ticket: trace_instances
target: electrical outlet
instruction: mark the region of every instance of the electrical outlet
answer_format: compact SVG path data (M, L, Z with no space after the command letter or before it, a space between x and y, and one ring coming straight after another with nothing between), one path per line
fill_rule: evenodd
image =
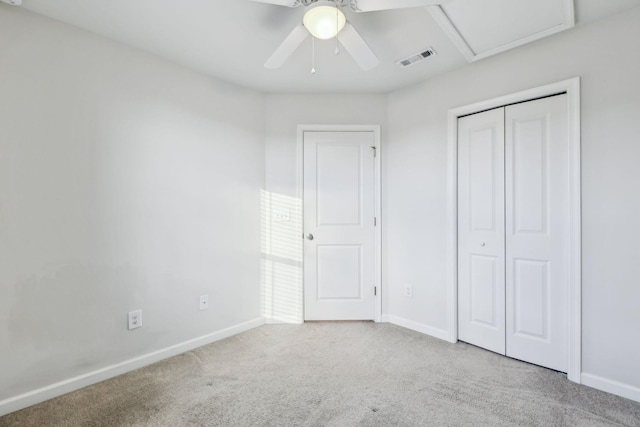
M412 286L411 284L405 283L404 288L404 295L405 297L412 298L413 295Z
M128 328L129 330L137 328L142 327L142 310L133 310L135 311L130 311L128 314Z
M208 295L201 295L199 299L199 309L201 310L205 310L209 308Z

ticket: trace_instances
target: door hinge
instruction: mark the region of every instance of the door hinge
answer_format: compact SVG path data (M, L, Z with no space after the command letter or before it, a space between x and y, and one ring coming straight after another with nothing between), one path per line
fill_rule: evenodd
M377 219L378 218L374 217L374 227L377 226Z
M377 287L374 287L374 296L377 296Z
M375 158L377 155L377 147L373 146L370 147L373 149L373 157Z

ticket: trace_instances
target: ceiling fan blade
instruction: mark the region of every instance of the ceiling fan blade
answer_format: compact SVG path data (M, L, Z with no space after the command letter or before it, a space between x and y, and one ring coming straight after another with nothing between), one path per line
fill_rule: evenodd
M274 69L281 67L284 63L293 53L299 46L309 35L308 30L302 25L298 25L293 30L271 56L264 65L265 68Z
M347 22L347 23L343 29L339 34L338 38L340 42L353 58L360 67L364 70L369 70L375 67L379 64L379 60L364 40L351 24Z
M296 0L250 0L250 1L275 5L290 7L296 7L300 5L300 3Z
M395 9L412 8L431 6L437 5L445 3L450 0L357 0L356 4L353 10L357 12L365 12L387 10Z

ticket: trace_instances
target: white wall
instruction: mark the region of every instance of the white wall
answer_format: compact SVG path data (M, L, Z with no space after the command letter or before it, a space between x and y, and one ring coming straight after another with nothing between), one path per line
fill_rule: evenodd
M627 395L640 400L640 343L635 339L640 321L638 306L640 299L638 248L640 228L637 218L640 211L640 182L638 124L640 120L640 57L637 52L637 42L640 38L640 7L624 14L548 38L527 46L484 60L416 86L390 94L388 100L388 127L383 174L385 233L386 250L383 265L385 272L389 313L437 330L447 329L445 283L446 171L447 111L452 108L577 76L582 76L582 88L583 312L583 371L590 383L600 386L613 381L628 391ZM404 283L413 283L413 299L405 298L402 293Z
M275 321L302 322L302 229L301 202L297 197L297 126L303 124L344 125L367 124L381 125L383 158L384 162L384 139L386 119L386 96L374 94L301 94L291 95L266 95L265 153L266 159L266 190L263 195L262 219L263 223L263 277L265 294L263 300L266 317ZM291 212L291 222L277 222L270 220L276 210L286 210Z
M445 245L446 207L446 121L448 109L572 77L582 75L583 189L583 371L593 378L616 381L638 390L640 350L634 327L640 323L637 251L640 194L634 186L640 179L640 146L634 124L640 122L640 60L635 50L640 34L640 9L487 59L413 87L390 94L262 95L205 77L140 52L15 8L3 8L0 14L0 322L0 400L42 386L253 319L262 312L276 321L301 321L301 203L296 197L296 127L300 124L378 124L382 125L383 231L383 313L430 331L446 331ZM125 329L126 311L143 308L145 327L131 332ZM274 210L291 210L292 222L276 224L271 220ZM198 312L197 296L208 292L212 309ZM403 297L403 283L413 283L413 299ZM260 258L263 272L262 306L259 300Z
M259 217L260 190L264 184L264 96L190 71L157 58L17 8L4 7L0 13L0 355L0 400L260 317ZM142 308L144 327L133 331L126 330L126 312ZM209 294L210 310L198 312L198 296Z

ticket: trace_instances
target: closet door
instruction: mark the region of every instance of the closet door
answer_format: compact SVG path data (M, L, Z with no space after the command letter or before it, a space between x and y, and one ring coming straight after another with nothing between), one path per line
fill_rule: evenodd
M505 355L505 258L504 235L505 226L504 207L504 109L500 108L458 119L458 126L458 322L458 339Z
M505 159L506 265L506 355L566 373L568 358L568 320L566 311L568 294L569 212L569 183L568 168L569 156L567 95L560 95L506 107Z

